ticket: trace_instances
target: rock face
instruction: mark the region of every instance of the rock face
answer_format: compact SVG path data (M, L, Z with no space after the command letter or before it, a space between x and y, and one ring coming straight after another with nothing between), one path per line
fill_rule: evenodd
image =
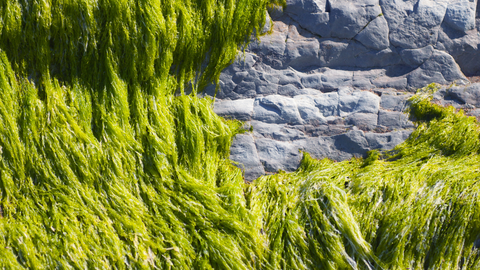
M480 42L480 20L477 0L288 0L285 10L278 8L271 9L263 31L267 33L258 40L253 40L236 61L220 75L220 90L216 97L215 110L220 115L245 121L254 128L252 133L238 136L232 147L231 159L238 162L245 171L246 179L251 180L267 172L282 170L291 171L296 169L302 157L301 151L309 152L316 158L328 157L337 160L342 160L365 155L370 149L390 149L407 138L414 127L403 112L411 92L433 82L445 85L455 83L456 87L437 97L444 102L451 102L476 114L475 108L480 101L480 94L475 90L479 85L470 85L466 76L480 75L480 54L478 46ZM207 88L206 93L213 95L215 85Z

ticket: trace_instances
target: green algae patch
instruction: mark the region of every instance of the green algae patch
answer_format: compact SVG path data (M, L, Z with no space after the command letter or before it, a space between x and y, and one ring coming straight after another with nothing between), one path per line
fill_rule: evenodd
M277 269L480 269L479 246L474 244L480 237L480 165L479 146L480 128L474 117L467 117L461 112L456 113L454 107L444 108L431 103L429 93L421 90L411 101L411 111L418 119L417 128L406 142L387 152L372 151L367 159L354 159L342 162L334 162L328 159L314 160L306 152L299 171L288 174L284 173L258 178L249 188L249 207L256 213L264 231L271 251L266 259Z
M223 120L212 111L212 100L197 98L196 91L219 78L220 71L233 61L240 45L249 40L252 32L264 24L267 1L262 0L177 0L136 1L122 0L49 0L31 1L9 0L0 2L0 268L57 269L150 269L247 269L263 267L264 242L255 219L246 206L241 172L228 159L230 142L240 126L239 122Z
M213 113L210 100L187 96L175 97L146 95L142 97L145 107L143 133L136 136L128 122L124 126L113 114L105 113L97 123L93 121L93 103L85 89L78 85L68 88L55 81L47 90L46 102L38 98L38 89L26 80L15 80L10 69L2 69L0 79L1 88L0 113L1 176L0 263L2 267L23 267L31 269L78 268L104 269L109 268L169 268L184 269L195 268L246 269L262 263L262 241L243 197L243 179L240 171L227 160L229 143L238 126L237 122L227 122ZM96 123L102 124L99 139L91 127ZM6 56L2 55L2 67L6 66Z

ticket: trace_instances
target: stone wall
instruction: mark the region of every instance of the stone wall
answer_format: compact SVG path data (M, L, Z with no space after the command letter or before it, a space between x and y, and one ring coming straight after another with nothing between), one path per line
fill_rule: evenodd
M406 101L416 89L433 82L445 85L456 85L451 92L444 88L437 96L438 102L463 108L476 115L477 99L480 103L480 86L469 82L467 76L480 75L479 29L480 23L476 0L288 0L285 10L279 7L271 9L264 29L265 35L258 40L253 40L232 65L220 75L220 90L216 96L215 111L222 116L243 120L254 130L237 136L231 150L231 159L238 162L240 167L244 168L246 180L251 180L267 172L275 172L279 170L292 171L297 168L302 157L300 150L308 152L317 158L325 157L340 160L363 156L371 149L390 149L407 138L414 127L404 111L407 106ZM210 86L206 92L213 96L215 86Z

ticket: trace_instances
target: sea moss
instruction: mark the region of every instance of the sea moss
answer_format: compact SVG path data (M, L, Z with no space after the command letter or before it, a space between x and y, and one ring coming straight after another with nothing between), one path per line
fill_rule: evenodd
M262 238L243 197L243 179L240 171L228 161L230 142L239 127L239 122L226 121L214 114L211 99L198 99L195 93L209 83L218 79L220 73L236 56L238 46L249 40L253 30L263 25L267 1L259 0L189 1L53 0L9 1L0 2L0 210L0 268L29 268L34 269L79 268L101 269L112 268L241 269L261 267L264 250ZM191 95L175 95L189 90Z

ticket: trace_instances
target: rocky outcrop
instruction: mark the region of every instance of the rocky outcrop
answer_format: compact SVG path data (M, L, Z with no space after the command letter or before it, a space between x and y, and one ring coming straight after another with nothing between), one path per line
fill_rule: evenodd
M251 180L267 172L282 170L291 171L297 168L302 156L299 150L308 152L319 159L325 157L341 160L365 155L370 149L390 149L407 138L414 127L403 112L412 91L433 82L445 85L453 84L458 85L439 99L443 102L452 102L476 113L476 93L465 76L480 75L480 55L478 48L480 41L477 0L288 0L285 10L278 8L271 8L265 29L266 34L258 40L253 40L232 65L220 75L220 90L216 96L215 111L222 116L243 120L253 128L252 132L237 136L231 151L231 158L245 169L245 178ZM205 91L213 96L214 85Z

